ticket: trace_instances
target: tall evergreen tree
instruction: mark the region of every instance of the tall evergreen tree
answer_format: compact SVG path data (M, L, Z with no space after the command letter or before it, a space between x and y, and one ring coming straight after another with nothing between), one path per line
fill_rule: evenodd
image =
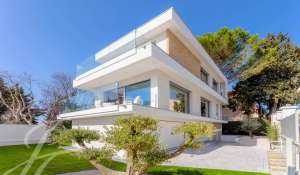
M240 73L244 70L245 66L248 62L252 55L252 44L256 42L258 39L257 35L252 35L248 32L240 28L231 29L224 27L216 32L206 33L198 37L198 41L199 41L221 70L230 81L234 81L238 78Z

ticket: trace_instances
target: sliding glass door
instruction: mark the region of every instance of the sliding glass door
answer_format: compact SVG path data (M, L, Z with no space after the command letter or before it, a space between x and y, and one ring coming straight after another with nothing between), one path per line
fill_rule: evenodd
M180 87L179 86L172 83L170 85L170 96L169 105L171 111L187 113L189 113L189 91L186 90Z

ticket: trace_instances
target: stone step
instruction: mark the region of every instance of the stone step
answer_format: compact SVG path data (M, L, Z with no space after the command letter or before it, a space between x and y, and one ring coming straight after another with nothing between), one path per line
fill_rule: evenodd
M286 172L287 170L287 168L285 167L272 167L270 168L273 172L274 171Z
M269 155L269 158L272 159L285 159L285 156L283 155L278 155L280 154L276 155Z
M271 162L273 161L269 162L270 167L274 167L272 166L277 167L286 167L286 162Z
M287 172L279 171L274 171L270 174L273 175L287 175Z

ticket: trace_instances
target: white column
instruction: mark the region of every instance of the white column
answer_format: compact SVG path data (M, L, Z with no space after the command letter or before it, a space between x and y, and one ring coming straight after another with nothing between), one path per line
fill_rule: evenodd
M169 95L170 91L169 82L168 78L161 73L157 72L158 73L154 73L151 77L151 106L153 107L157 107L163 109L169 109Z
M295 170L295 165L293 163L293 140L289 138L286 138L286 155L287 163L288 171L288 175L295 175L296 171Z
M201 115L200 108L200 103L201 105L200 99L201 99L200 95L192 91L190 94L190 102L189 100L190 106L190 113L193 114L201 116L199 115Z

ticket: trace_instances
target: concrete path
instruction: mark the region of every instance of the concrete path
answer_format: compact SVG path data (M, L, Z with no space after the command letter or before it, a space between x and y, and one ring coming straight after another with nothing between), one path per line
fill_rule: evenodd
M184 153L179 156L175 158L170 160L167 164L168 165L187 166L192 167L202 168L223 169L245 171L258 172L269 172L268 163L267 150L254 146L246 146L236 143L222 143L218 144L211 144L205 148L200 151L191 152L193 151Z

